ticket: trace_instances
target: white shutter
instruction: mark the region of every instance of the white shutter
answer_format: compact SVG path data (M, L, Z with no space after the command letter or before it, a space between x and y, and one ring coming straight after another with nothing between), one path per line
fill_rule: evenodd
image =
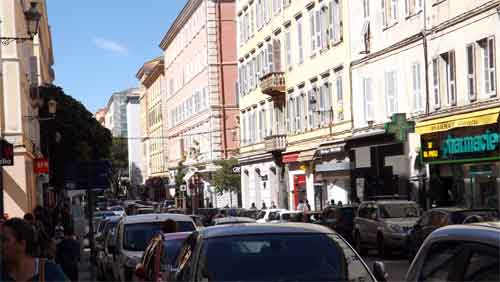
M339 120L343 120L344 118L344 112L343 93L343 87L342 76L340 75L336 78L336 82L337 106L337 119Z
M474 101L477 99L476 82L476 62L475 47L475 43L470 43L472 44L467 45L466 49L467 65L467 87L468 97L470 101Z
M485 76L487 82L486 89L486 93L488 93L491 97L496 96L496 83L495 54L495 39L494 37L490 37L489 39L488 37L486 44L487 48L485 50L485 67L486 71Z
M248 63L249 71L249 88L250 92L254 87L255 83L254 69L254 65L252 60L251 59Z
M388 17L389 15L387 14L386 3L387 0L381 0L381 7L382 15L383 25L385 28L388 24Z
M309 18L310 29L311 51L310 55L312 55L315 53L316 49L316 45L317 45L316 41L315 26L315 16L314 11L310 11Z
M432 62L433 72L433 93L434 107L435 109L439 109L441 105L440 95L440 91L439 66L439 58L434 58Z
M422 94L422 87L421 72L421 68L420 63L416 63L412 65L412 85L414 101L414 110L417 111L421 111L423 107Z
M363 81L364 105L365 111L364 109L365 121L373 121L374 119L373 99L371 91L372 91L371 79L369 78L364 78Z
M333 8L335 0L331 0L328 4L328 16L329 20L328 25L328 40L332 42L333 44L334 40L334 24L335 26L334 17L334 8Z
M455 74L456 70L455 57L455 52L451 50L448 54L448 93L449 105L456 105L457 101L456 90L456 81Z
M391 115L397 112L397 80L396 73L395 71L385 72L385 85L386 95L387 115Z
M319 9L315 11L315 26L316 44L316 50L318 50L322 48L322 26L321 13L320 9Z
M268 69L269 73L274 72L273 55L273 45L270 41L267 45L267 54L268 58L267 61L268 65Z
M289 68L292 66L292 59L291 38L291 34L290 29L287 29L285 35L286 54L285 56L286 58L286 67Z
M304 61L304 55L303 40L302 35L303 37L302 30L302 21L300 20L298 21L297 22L297 36L298 48L299 64L302 64Z

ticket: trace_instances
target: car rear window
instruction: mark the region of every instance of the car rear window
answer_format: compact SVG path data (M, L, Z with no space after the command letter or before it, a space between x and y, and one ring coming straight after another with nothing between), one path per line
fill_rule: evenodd
M163 266L168 265L172 265L174 261L177 256L180 249L182 245L185 240L185 238L180 238L182 239L168 240L164 243L163 253L161 259L161 263Z
M201 281L313 281L317 282L324 281L372 281L370 274L359 258L344 241L336 235L320 234L264 234L260 235L237 236L208 239L202 246L202 251L198 277Z
M124 230L123 249L130 251L144 251L147 246L151 240L154 236L160 233L161 226L161 222L151 222L147 223L126 224ZM193 223L188 221L178 221L177 223L179 228L178 232L190 232L195 231L195 227Z

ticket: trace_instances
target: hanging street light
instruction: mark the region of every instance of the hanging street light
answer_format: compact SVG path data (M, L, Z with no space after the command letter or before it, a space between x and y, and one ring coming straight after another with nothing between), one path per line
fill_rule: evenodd
M40 20L42 16L37 7L37 2L30 2L30 8L24 13L27 25L27 31L28 37L0 37L1 44L5 46L11 43L17 41L15 42L33 41L34 37L38 32Z

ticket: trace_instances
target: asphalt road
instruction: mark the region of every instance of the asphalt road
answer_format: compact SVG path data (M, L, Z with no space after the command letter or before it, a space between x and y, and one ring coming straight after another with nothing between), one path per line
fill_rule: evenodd
M404 280L405 276L410 264L408 260L401 255L397 254L393 254L389 259L382 260L385 264L389 277L388 276L388 281L400 282ZM363 257L363 258L370 269L372 269L373 262L380 260L375 253L370 252L369 254Z

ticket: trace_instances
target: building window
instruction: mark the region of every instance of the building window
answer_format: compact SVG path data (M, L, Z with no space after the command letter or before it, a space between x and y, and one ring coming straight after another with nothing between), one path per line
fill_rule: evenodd
M386 100L387 110L386 108L387 114L389 116L395 113L397 113L397 95L398 97L397 88L397 76L395 71L385 72L385 82Z
M265 113L265 108L264 110L263 108L259 110L259 136L258 140L261 141L265 140L264 139L266 127L265 129L265 118L266 114Z
M292 0L283 0L283 7L286 8L290 6Z
M391 18L393 21L393 22L397 21L398 17L398 0L391 0L391 8L390 6L391 14Z
M285 62L287 69L291 69L292 65L292 56L291 37L291 33L289 27L285 32L285 44L286 52L285 57L286 61Z
M288 127L288 131L291 135L292 134L296 132L295 121L295 98L291 97L288 101L287 113Z
M342 4L341 0L331 0L329 3L329 15L330 21L329 23L331 32L329 34L329 40L333 43L337 43L341 41L343 36L342 35L342 8L341 10Z
M250 60L248 64L248 68L249 70L248 74L249 82L249 90L253 90L254 88L255 82L254 67L253 60Z
M407 17L410 16L414 15L418 13L423 10L423 1L425 0L405 0L405 13Z
M308 106L309 104L308 111L308 124L310 131L318 126L318 124L316 116L318 100L318 90L315 84L313 84L311 89L308 92Z
M273 105L270 103L268 103L267 112L266 119L267 117L267 122L266 124L267 128L266 132L266 136L272 136L274 133L274 111Z
M479 45L481 49L482 56L482 60L484 76L484 91L487 95L491 97L496 96L496 82L495 59L495 41L494 37L490 37L483 40L479 41Z
M455 54L454 50L449 52L441 55L444 65L443 65L446 75L446 83L447 99L448 105L452 106L456 105L457 101L456 90L456 81L455 74L456 70L455 59Z
M439 69L439 58L435 58L432 60L433 78L433 97L434 107L435 109L439 109L441 105L440 90L440 83L439 74L440 76Z
M299 64L302 64L304 61L304 56L303 39L303 35L302 31L303 31L302 25L302 21L303 20L299 19L297 21L297 34L298 52L298 60Z
M477 98L476 72L476 60L475 43L467 45L466 49L467 63L467 86L468 96L470 101L475 101Z
M262 0L256 0L255 3L256 21L257 30L258 28L259 30L262 26L262 12L261 8L262 4Z
M423 98L421 74L421 64L419 63L414 63L411 68L412 74L412 86L414 101L414 107L415 111L422 111L423 109Z
M337 120L340 121L344 120L344 110L343 87L342 76L340 73L336 78L335 80L336 88L337 110Z
M310 54L311 56L315 55L321 44L321 35L320 22L319 11L315 10L311 10L309 13L309 19L310 35L311 45Z
M267 45L267 69L269 73L273 72L274 71L273 56L273 45L270 41Z
M374 107L373 103L371 79L369 78L364 78L363 81L363 90L364 110L364 119L366 122L373 121L374 119Z

